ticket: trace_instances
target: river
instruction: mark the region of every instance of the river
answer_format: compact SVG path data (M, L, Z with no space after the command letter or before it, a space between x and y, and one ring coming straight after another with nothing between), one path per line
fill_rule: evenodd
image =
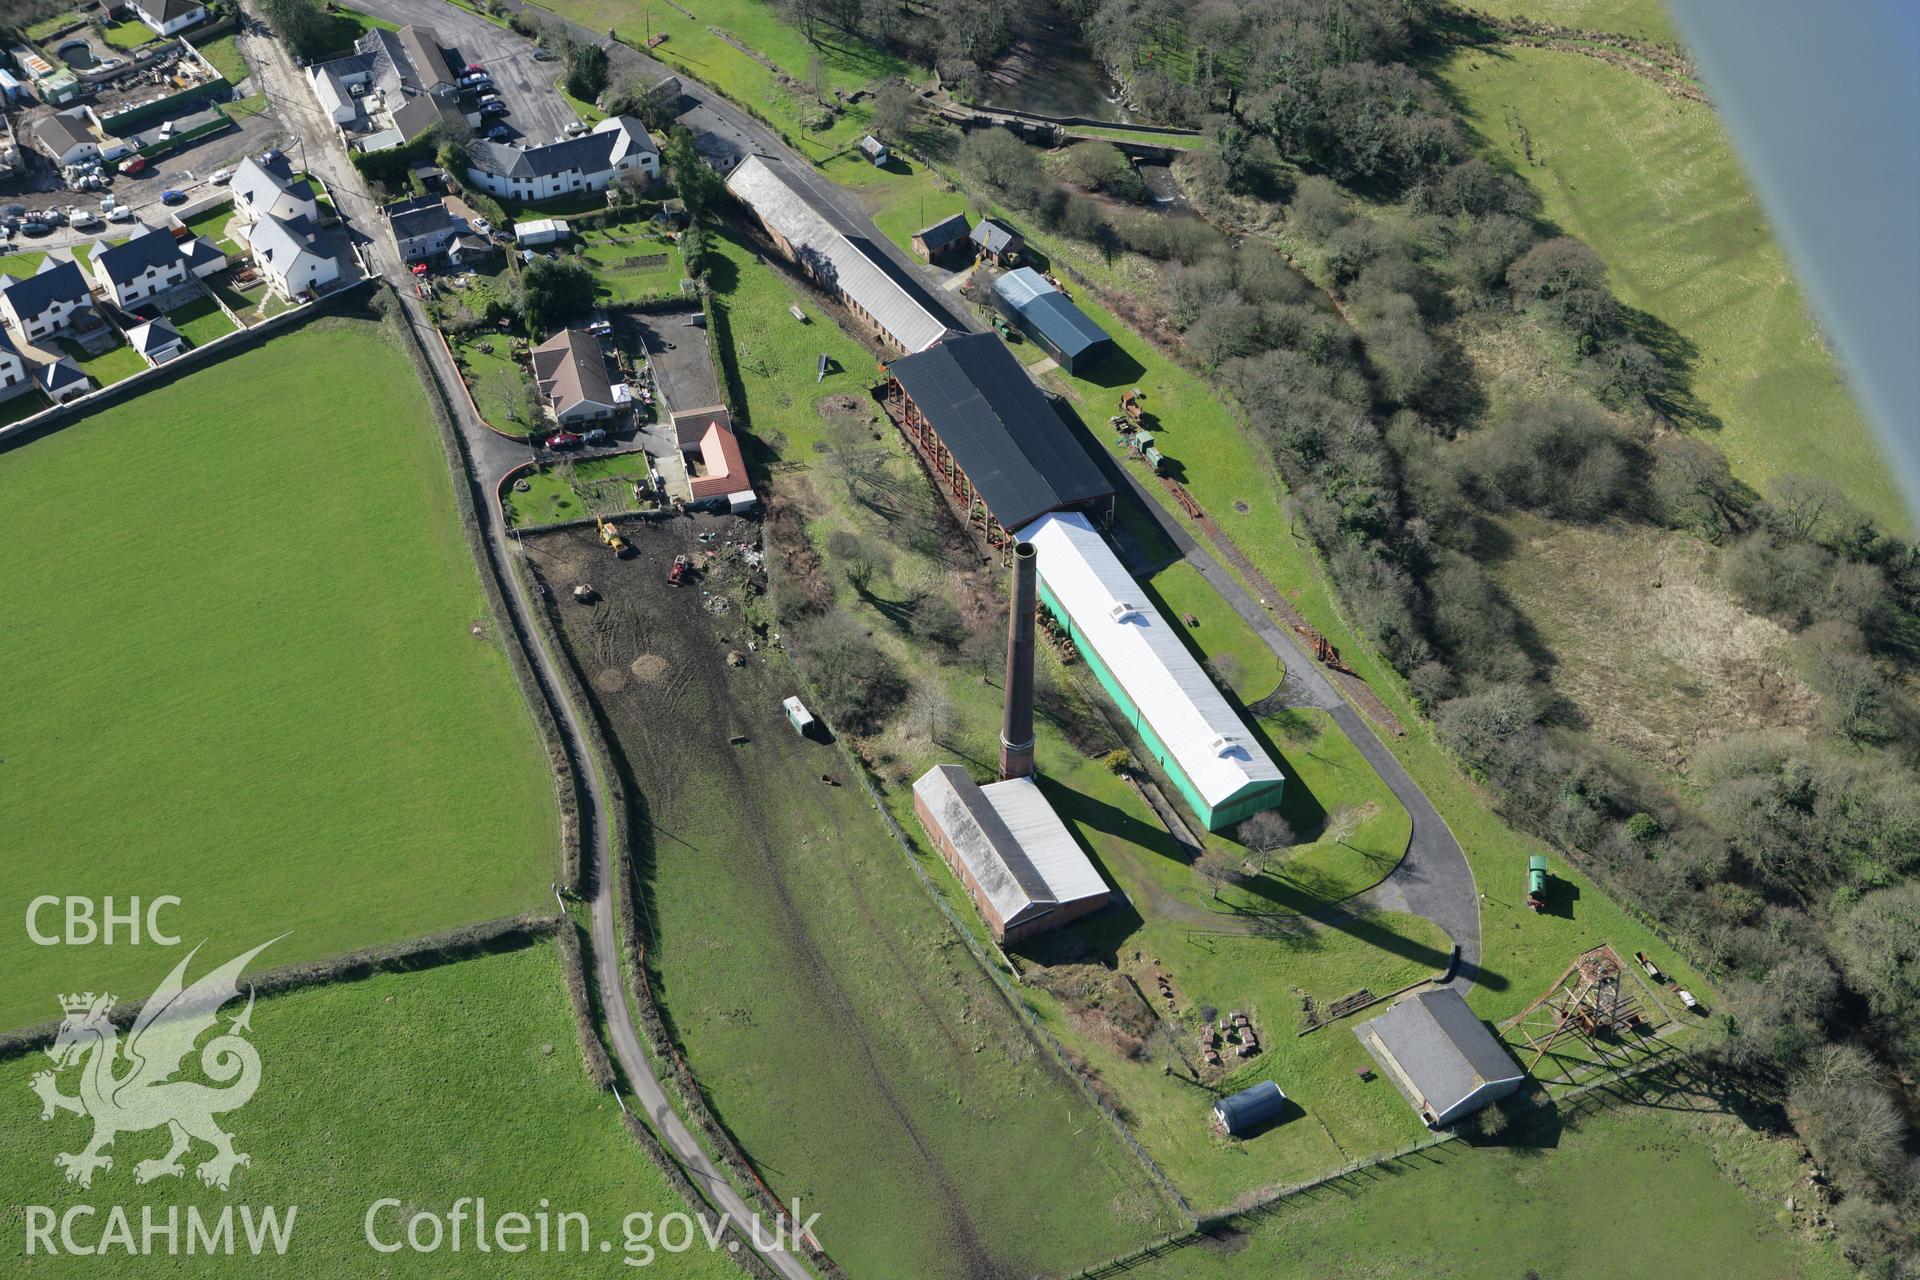
M979 104L1052 116L1075 116L1124 124L1134 119L1118 101L1120 87L1108 78L1077 30L1044 0L1031 0L1018 23L1015 41L1011 48L984 72Z

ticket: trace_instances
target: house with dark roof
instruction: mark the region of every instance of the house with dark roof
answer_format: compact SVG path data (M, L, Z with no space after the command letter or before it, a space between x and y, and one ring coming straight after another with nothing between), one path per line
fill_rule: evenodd
M1525 1078L1518 1064L1454 989L1437 987L1398 1000L1387 1012L1353 1029L1357 1036L1428 1126L1438 1129L1518 1090Z
M283 220L305 219L317 223L319 215L317 196L310 182L305 177L297 177L284 153L276 150L243 159L229 181L229 189L233 192L236 211L249 220L257 220L269 216Z
M35 135L43 147L59 166L63 166L98 159L101 153L99 136L94 129L87 108L76 107L47 116L34 125Z
M609 376L607 362L598 338L585 330L570 328L561 330L532 350L531 360L535 382L544 401L558 425L565 426L612 417L628 405L628 387L624 384L615 384Z
M969 224L964 213L956 213L914 233L912 243L915 253L930 263L956 252L969 244Z
M40 367L36 375L36 384L56 405L94 390L94 382L69 357L62 357Z
M179 356L189 349L188 341L163 317L136 326L127 332L128 344L152 365L157 366Z
M207 13L205 6L197 0L128 0L128 5L142 22L161 36L171 36L205 20Z
M434 128L444 126L451 128L465 125L465 119L455 102L430 95L420 95L409 99L402 105L391 112L392 129L399 134L399 146L414 142Z
M1063 292L1031 267L1022 267L999 276L994 285L995 304L1007 317L1069 373L1078 373L1101 362L1114 348L1110 336L1081 311Z
M225 269L229 264L228 255L207 238L199 236L192 236L178 242L182 255L186 259L190 273L196 278L203 280Z
M739 163L725 180L729 191L752 212L779 249L892 346L908 353L926 350L954 325L944 307L930 296L924 287L854 226L785 162L755 155Z
M600 122L590 133L541 146L523 148L503 143L477 141L468 146L467 179L497 197L536 202L584 191L604 191L625 174L636 174L651 182L659 177L660 151L641 121L629 116L612 116Z
M446 251L453 238L466 229L465 220L454 216L440 197L421 197L385 207L402 259L409 262L423 261Z
M951 335L927 350L895 359L887 367L886 407L969 521L982 527L993 546L1010 541L1012 532L1050 512L1072 509L1110 518L1114 491L1047 395L1043 393L995 334Z
M142 228L130 239L119 245L95 249L92 259L93 274L101 289L119 306L129 309L146 300L180 287L192 278L186 259L171 234L158 228Z
M1025 242L1019 234L995 221L983 218L974 226L970 238L981 256L992 260L1002 267L1012 267L1018 264Z
M73 324L80 313L92 311L93 301L86 279L72 260L44 259L35 275L22 278L7 277L0 281L0 311L28 343L35 343Z

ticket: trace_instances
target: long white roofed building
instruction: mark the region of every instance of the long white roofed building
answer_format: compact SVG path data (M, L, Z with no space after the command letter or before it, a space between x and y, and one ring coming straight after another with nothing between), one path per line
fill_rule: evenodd
M1021 528L1016 536L1035 545L1039 597L1067 630L1088 665L1208 830L1221 830L1282 802L1284 776L1176 633L1154 607L1090 521L1078 512L1055 512Z
M892 345L907 353L923 351L950 330L949 317L918 282L821 198L783 162L754 154L736 166L726 179L726 188L752 212L781 250Z

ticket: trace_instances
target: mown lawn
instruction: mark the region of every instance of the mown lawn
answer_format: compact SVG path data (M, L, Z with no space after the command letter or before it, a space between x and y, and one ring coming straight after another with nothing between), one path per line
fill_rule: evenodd
M88 356L78 344L65 339L56 339L57 344L83 372L87 373L98 385L103 387L144 371L149 367L144 358L125 342L121 342L98 355Z
M154 30L136 18L125 22L107 24L100 29L105 42L117 49L129 51L140 49L160 38Z
M670 5L637 7L625 0L547 0L543 7L597 32L614 31L623 42L644 49L649 32L668 38L649 54L767 118L806 154L818 160L850 145L869 129L866 102L842 112L831 127L818 133L805 130L806 96L785 86L768 66L708 30L709 25L724 31L780 68L791 81L804 81L813 57L823 58L828 98L837 90L850 92L889 75L923 80L925 73L890 54L837 31L825 31L817 47L762 0L710 0L686 7L699 15L697 22Z
M1727 454L1737 476L1761 490L1788 472L1825 476L1889 528L1905 530L1910 523L1889 470L1836 365L1815 334L1808 304L1744 179L1738 158L1711 108L1676 99L1650 83L1586 57L1513 47L1495 56L1479 51L1458 53L1445 67L1443 78L1494 155L1522 173L1542 196L1547 218L1592 245L1608 263L1611 287L1628 306L1649 313L1656 341L1679 353L1692 368L1692 390L1705 412L1704 436Z
M644 453L552 465L522 477L529 485L525 493L509 485L504 502L508 521L514 525L547 524L594 514L611 514L633 510L632 485L649 481L649 465Z
M235 326L211 295L204 295L168 314L167 318L182 335L195 345L199 346L235 331Z
M42 1124L35 1105L8 1106L0 1117L0 1137L15 1154L0 1175L7 1203L65 1207L110 1198L138 1222L145 1205L161 1219L175 1205L215 1216L230 1201L299 1209L287 1254L269 1264L246 1254L193 1258L194 1275L329 1277L349 1275L488 1276L501 1274L500 1255L477 1252L469 1216L458 1252L379 1254L368 1245L363 1222L377 1200L398 1199L374 1219L382 1243L402 1238L412 1212L447 1216L460 1197L484 1197L489 1220L510 1212L588 1214L595 1241L609 1239L613 1250L594 1259L533 1249L512 1258L513 1274L619 1274L626 1215L686 1212L684 1203L623 1127L617 1103L587 1080L554 943L427 970L309 989L258 1002L249 1036L262 1061L262 1082L251 1104L220 1118L252 1163L235 1171L229 1193L202 1187L192 1171L211 1149L197 1142L185 1158L186 1176L136 1185L133 1165L165 1153L165 1132L122 1133L113 1144L114 1168L97 1174L91 1192L64 1183L51 1155L80 1149L89 1124L68 1113ZM154 1274L165 1259L129 1262L117 1253L112 1259L32 1258L23 1275ZM655 1257L663 1273L692 1280L719 1280L740 1274L726 1255L701 1245L686 1253ZM189 978L264 940L266 929L228 920L191 968ZM145 996L179 956L142 946L128 998ZM27 1079L49 1063L37 1052L0 1065L0 1085L31 1105ZM76 1072L69 1070L62 1089L72 1094ZM269 965L282 942L255 962Z
M596 301L619 304L664 296L678 296L686 273L678 245L654 235L644 222L630 221L603 229L586 231L580 236L581 256L588 261L596 277Z
M0 273L19 278L26 278L35 274L46 255L43 251L22 251L0 256Z
M482 418L500 432L513 433L527 432L533 426L518 419L527 415L525 396L531 388L531 377L526 366L511 355L512 337L496 333L452 339L450 343ZM483 343L493 349L489 351L480 350Z
M1830 1242L1812 1243L1794 1229L1782 1205L1788 1196L1807 1198L1791 1143L1754 1135L1697 1092L1640 1105L1612 1100L1487 1142L1448 1144L1285 1202L1273 1211L1227 1222L1213 1239L1143 1263L1128 1275L1143 1280L1262 1280L1275 1275L1364 1276L1371 1280L1422 1280L1439 1275L1467 1280L1512 1280L1524 1276L1635 1280L1653 1271L1673 1277L1745 1276L1784 1280L1836 1280L1853 1274Z
M556 815L542 750L499 643L455 509L445 460L412 368L380 326L334 319L283 336L1 456L0 538L19 549L0 569L9 615L2 714L10 800L0 909L18 921L35 894L180 896L176 930L185 938L292 933L274 953L282 964L521 910L545 900L555 861ZM0 938L0 960L12 978L0 996L0 1027L50 1017L54 989L128 989L150 979L150 950L121 946L76 951L35 947L18 928Z
M1260 636L1217 593L1192 565L1182 560L1159 571L1143 584L1156 607L1177 628L1202 661L1212 659L1216 676L1243 706L1254 704L1277 690L1285 676L1285 665Z

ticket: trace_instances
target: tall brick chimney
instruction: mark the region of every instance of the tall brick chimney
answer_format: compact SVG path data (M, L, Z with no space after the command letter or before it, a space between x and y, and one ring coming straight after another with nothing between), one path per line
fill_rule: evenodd
M1005 701L1000 739L1000 774L1003 780L1032 775L1034 768L1034 656L1037 597L1036 551L1032 544L1022 541L1014 548L1012 596L1004 684Z

